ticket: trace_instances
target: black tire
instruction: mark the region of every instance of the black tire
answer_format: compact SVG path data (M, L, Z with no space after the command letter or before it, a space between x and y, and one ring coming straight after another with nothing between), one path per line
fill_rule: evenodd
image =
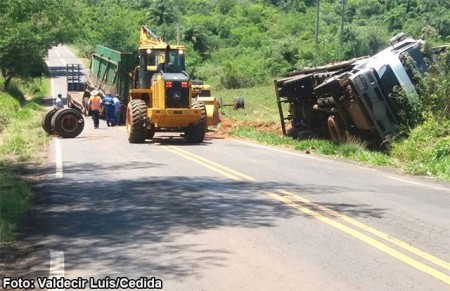
M245 104L244 99L243 97L238 97L234 100L233 107L235 110L239 109L243 109L245 108Z
M189 125L186 130L185 133L185 139L190 143L202 143L206 134L207 128L207 120L206 109L204 103L198 102L193 102L191 108L194 109L200 109L202 110L201 114L201 118L195 123Z
M126 125L128 137L128 141L131 143L144 143L147 136L147 130L145 127L145 120L147 116L147 106L143 100L137 99L139 100L131 100L128 105L127 108Z
M65 138L74 138L82 132L84 128L84 119L82 115L79 111L69 108L65 108L67 109L58 110L53 116L51 123L55 134L60 137Z
M42 126L44 130L47 134L52 135L54 131L51 122L54 115L57 111L57 109L53 108L44 115L42 121Z

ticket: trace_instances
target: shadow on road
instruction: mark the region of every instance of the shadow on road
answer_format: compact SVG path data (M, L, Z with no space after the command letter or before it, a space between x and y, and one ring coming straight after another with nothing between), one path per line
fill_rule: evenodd
M121 172L130 169L145 171L146 168L162 166L157 164L147 163L138 164L134 163L106 165L92 163L73 166L68 165L64 167L65 178L57 180L50 176L35 183L35 206L23 228L23 239L32 244L63 250L69 258L66 263L66 269L78 269L92 265L113 267L120 275L122 267L142 276L143 269L148 275L148 270L155 274L163 274L167 277L189 276L213 265L222 265L225 261L226 250L209 247L205 244L192 243L176 244L175 241L181 236L201 234L203 231L225 227L254 228L275 226L276 220L297 217L301 215L308 216L263 194L262 191L280 189L301 193L317 194L350 191L348 189L276 183L240 182L223 179L207 177L149 177L137 179L120 178ZM384 214L382 209L371 209L367 205L335 204L326 204L330 209L347 214L380 217ZM102 175L95 177L83 172L82 169L93 169ZM160 257L163 253L168 259L163 262L150 259ZM113 276L109 270L105 275Z

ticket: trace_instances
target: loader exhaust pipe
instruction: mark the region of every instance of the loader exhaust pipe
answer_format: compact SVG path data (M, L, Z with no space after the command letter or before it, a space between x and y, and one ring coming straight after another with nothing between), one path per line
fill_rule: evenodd
M164 70L165 73L169 71L166 70L168 70L168 66L170 59L170 53L169 55L170 49L170 45L167 45L166 48L165 53Z

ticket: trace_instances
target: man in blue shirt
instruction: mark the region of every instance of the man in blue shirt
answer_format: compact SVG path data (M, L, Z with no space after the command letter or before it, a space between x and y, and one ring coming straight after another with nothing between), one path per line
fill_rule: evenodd
M107 92L107 93L103 100L103 104L106 112L106 119L107 125L108 127L116 125L115 124L115 110L114 99L110 92Z

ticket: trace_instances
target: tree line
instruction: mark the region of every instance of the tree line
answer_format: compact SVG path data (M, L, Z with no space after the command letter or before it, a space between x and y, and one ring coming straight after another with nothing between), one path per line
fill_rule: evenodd
M171 44L176 42L179 27L181 42L188 47L187 66L190 74L197 78L206 79L214 84L228 88L250 87L261 84L296 69L375 53L387 45L390 37L403 31L415 37L426 38L435 43L450 43L450 0L163 0L3 0L0 4L0 62L0 69L6 87L11 78L36 76L45 72L44 58L49 48L60 43L71 43L77 45L88 58L98 44L122 51L135 51L138 46L139 28L143 23ZM344 28L341 35L341 20Z

